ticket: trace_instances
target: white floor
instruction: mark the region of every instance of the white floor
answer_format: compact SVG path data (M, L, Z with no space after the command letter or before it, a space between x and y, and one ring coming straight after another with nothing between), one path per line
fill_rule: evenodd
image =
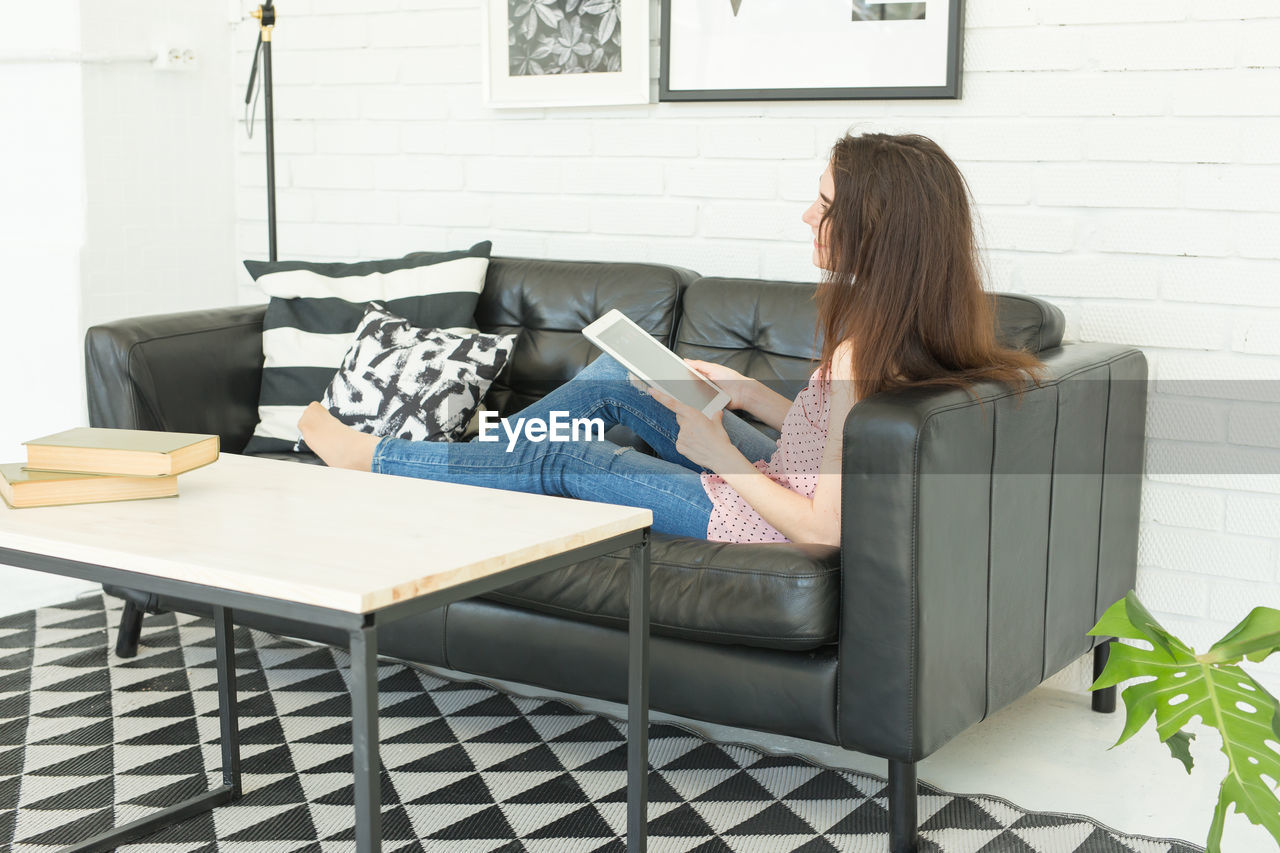
M1093 713L1083 687L1091 677L1087 658L1028 695L976 725L918 765L918 778L952 793L981 793L999 796L1029 810L1085 814L1120 832L1182 839L1204 845L1226 763L1216 731L1197 725L1192 750L1197 765L1189 776L1156 738L1152 722L1125 744L1109 751L1123 727L1123 704L1111 715ZM750 744L767 751L800 754L827 765L886 776L886 762L825 745L744 730L678 720L718 741ZM0 566L0 615L64 601L97 590L96 585ZM1222 847L1223 853L1259 853L1280 849L1268 833L1234 813L1227 818ZM625 706L574 697L563 697L580 706L621 717L625 715ZM560 695L515 685L502 685L512 691L545 696ZM677 719L655 713L653 720Z

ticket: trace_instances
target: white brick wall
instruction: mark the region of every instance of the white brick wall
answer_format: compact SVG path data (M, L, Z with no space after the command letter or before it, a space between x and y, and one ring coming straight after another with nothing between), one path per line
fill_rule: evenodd
M285 257L351 259L493 240L496 254L667 262L711 274L815 281L807 227L800 221L832 141L847 129L921 132L938 140L962 167L976 196L992 287L1045 296L1064 308L1073 337L1142 346L1153 374L1138 591L1151 608L1192 643L1207 646L1259 603L1280 607L1280 120L1280 4L1273 0L968 0L964 98L957 101L860 101L656 104L645 106L580 109L489 110L481 103L480 4L472 0L380 0L353 7L333 0L294 0L276 31L280 249ZM238 142L239 248L244 257L266 255L260 125L258 139ZM247 72L254 28L246 21L235 36L237 80ZM1088 672L1076 666L1055 683L1083 691ZM1280 662L1252 666L1280 685ZM242 275L242 299L261 300Z

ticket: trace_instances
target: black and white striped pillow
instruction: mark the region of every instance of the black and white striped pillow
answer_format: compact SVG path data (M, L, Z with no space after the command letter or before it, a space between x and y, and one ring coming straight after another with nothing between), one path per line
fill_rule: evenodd
M376 301L418 327L475 329L475 309L484 284L492 244L486 240L464 251L441 253L416 252L397 259L352 263L269 262L245 261L245 267L270 298L263 324L264 367L259 402L259 421L244 453L290 452L301 437L296 425L307 403L320 400L340 366L369 301Z

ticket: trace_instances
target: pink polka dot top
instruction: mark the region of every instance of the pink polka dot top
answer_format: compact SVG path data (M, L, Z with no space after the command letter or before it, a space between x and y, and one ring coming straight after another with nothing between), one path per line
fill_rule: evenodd
M826 380L820 380L816 369L784 417L777 448L769 459L754 462L755 467L775 482L808 498L812 498L817 486L820 466L826 442L829 417L829 403ZM700 481L713 506L706 537L709 541L744 543L757 542L788 542L787 538L765 520L720 475L703 473Z

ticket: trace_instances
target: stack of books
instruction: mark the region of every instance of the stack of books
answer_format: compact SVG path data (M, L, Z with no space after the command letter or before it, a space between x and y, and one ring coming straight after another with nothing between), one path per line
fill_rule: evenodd
M28 462L0 465L0 495L10 507L21 508L142 499L178 496L177 475L217 461L219 451L219 436L213 435L119 429L78 428L26 442Z

